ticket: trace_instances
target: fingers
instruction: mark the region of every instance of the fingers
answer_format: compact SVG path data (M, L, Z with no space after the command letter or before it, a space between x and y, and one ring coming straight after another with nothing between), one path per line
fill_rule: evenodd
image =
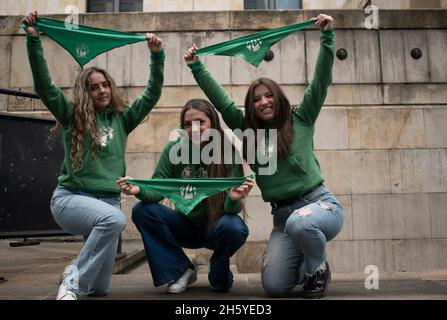
M152 51L159 51L162 49L162 45L163 43L162 39L156 35L152 33L147 33L146 36L147 41L149 49Z
M127 178L128 177L120 177L122 178L117 178L119 179L115 182L120 185L120 184L124 183Z
M126 194L130 194L131 190L132 190L133 186L129 184L125 184L127 185L123 186L123 192Z
M254 184L254 181L251 179L247 179L242 186L244 186L248 188L248 192L249 191L253 188Z
M192 47L188 48L185 52L185 53L184 57L187 58L191 59L194 54L195 54L194 47Z
M129 179L131 179L133 178L129 176L125 176L123 177L119 177L117 181L115 181L119 184L126 183L125 181Z
M253 183L251 182L245 182L244 184L234 188L233 191L234 191L240 194L239 195L241 199L247 197L253 186Z
M316 21L315 24L317 24L320 28L325 29L327 29L328 26L330 26L333 20L334 19L330 16L325 14L320 14L315 18L311 18L311 20Z
M193 46L192 46L185 51L188 52L192 54L195 54L198 49L199 48L195 45L197 44L193 44Z
M125 183L127 182L123 182L119 184L120 188L123 192L128 189L132 187L132 185Z
M245 181L245 183L250 183L248 184L254 185L254 180L251 178L247 178Z
M26 25L25 32L30 35L39 35L38 31L33 27L36 23L38 14L37 11L35 11L30 13L22 19L21 23L25 24Z
M196 53L196 49L195 46L191 46L193 47L188 48L185 53L185 57L189 58L187 59L192 59L192 58L195 54Z
M136 193L135 186L129 184L124 183L120 185L120 191L127 195L134 195Z
M148 33L147 32L146 37L148 41L151 45L160 45L162 42L161 38L156 35L151 33Z
M133 187L133 185L127 183L126 181L129 179L131 179L131 177L126 176L124 177L119 178L116 182L120 187L121 191L125 193L129 192Z
M30 13L22 19L22 22L29 26L32 26L36 24L37 14L38 16L37 11L35 11Z
M183 56L186 63L189 63L194 62L199 60L200 59L196 56L194 55L196 54L198 49L196 45L194 43L194 45L186 50L184 56Z
M320 14L316 19L316 24L317 24L321 27L325 20L325 18L323 14Z

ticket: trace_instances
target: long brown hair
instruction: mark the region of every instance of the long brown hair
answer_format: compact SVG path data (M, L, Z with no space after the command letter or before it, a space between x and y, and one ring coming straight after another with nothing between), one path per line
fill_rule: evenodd
M74 113L72 123L73 128L70 140L70 158L72 165L72 169L75 176L82 169L84 162L82 155L83 151L82 148L86 137L89 136L92 142L90 147L93 155L100 149L99 134L95 116L95 109L89 95L89 76L94 72L101 73L108 82L111 90L111 106L114 113L123 112L126 107L126 104L119 94L117 87L114 80L106 70L96 67L91 67L82 71L78 76L75 83L73 104L74 106ZM50 134L54 135L60 126L58 122Z
M218 130L221 140L221 148L220 152L221 158L219 162L210 164L208 171L209 177L229 177L233 174L231 168L225 165L224 160L224 143L225 135L221 126L218 114L211 103L203 99L191 99L184 106L180 115L180 120L181 128L184 128L184 123L185 113L189 110L194 109L203 112L210 120L212 129ZM225 198L227 193L225 192L220 192L208 198L209 217L208 218L208 227L213 226L222 215ZM244 222L248 216L244 206L243 207L242 213ZM234 153L234 147L232 149Z
M277 150L278 158L281 159L290 151L291 144L294 134L292 125L291 106L285 94L280 86L274 81L268 78L263 77L252 82L248 89L245 99L245 105L244 103L245 110L244 127L254 129L265 129L266 125L264 122L255 116L254 106L255 88L262 84L266 86L271 92L274 98L276 105L275 123L273 124L273 128L277 129ZM248 148L244 148L245 151Z

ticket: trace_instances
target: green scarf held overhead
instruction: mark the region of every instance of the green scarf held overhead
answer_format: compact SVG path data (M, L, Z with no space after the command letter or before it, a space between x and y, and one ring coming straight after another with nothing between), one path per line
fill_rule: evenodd
M88 26L73 24L68 24L68 28L64 21L42 18L37 18L36 24L33 27L55 41L69 52L81 67L100 54L109 50L129 44L147 40L146 36L114 30L88 27ZM21 24L22 29L28 26Z
M236 186L240 186L245 182L247 178L254 178L255 174L253 173L250 175L245 177L227 178L201 178L179 179L164 179L160 178L148 179L129 179L125 181L132 185L138 186L143 189L147 189L157 193L171 200L175 205L183 214L188 215L192 210L198 204L204 199L218 193Z
M315 24L315 20L310 20L305 22L287 25L279 28L267 30L227 41L216 44L197 50L196 56L209 55L240 56L248 62L256 67L259 65L264 58L270 47L289 35L295 32L303 29Z

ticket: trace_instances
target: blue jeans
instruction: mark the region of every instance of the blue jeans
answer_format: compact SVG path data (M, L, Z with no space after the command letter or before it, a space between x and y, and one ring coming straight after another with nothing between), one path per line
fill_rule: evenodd
M119 237L126 224L126 217L120 209L120 197L106 198L98 198L82 192L73 191L59 185L55 190L52 197L50 207L55 221L66 231L71 234L84 236L84 243L79 255L72 264L70 274L63 279L67 288L82 296L93 295L105 295L112 275Z
M303 283L305 276L310 275L324 267L326 256L325 248L326 242L334 238L342 228L344 217L343 208L334 195L323 185L302 197L298 197L296 201L288 206L279 207L272 210L273 220L273 227L263 260L262 273L262 285L267 294L272 297L278 297L290 294L296 285Z
M154 284L157 287L177 279L189 268L193 266L181 247L194 249L199 248L207 248L213 251L210 261L210 268L208 277L212 289L223 291L231 288L233 281L233 276L230 270L230 257L244 244L249 232L247 227L243 220L237 215L224 215L210 228L196 224L184 215L158 203L139 202L132 210L132 219L142 236L147 258Z

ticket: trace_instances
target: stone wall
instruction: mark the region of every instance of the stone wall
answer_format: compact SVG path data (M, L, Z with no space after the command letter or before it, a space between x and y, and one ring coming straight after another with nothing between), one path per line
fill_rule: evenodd
M76 6L80 14L86 12L86 0L19 0L0 0L0 15L24 15L32 11L37 10L41 14L61 14L65 13L65 8L69 6Z
M345 206L346 219L342 232L328 244L328 258L334 271L363 271L367 265L373 264L383 271L419 271L447 267L447 257L444 249L447 243L447 94L447 33L446 10L381 10L379 30L365 30L363 10L334 10L327 12L334 16L336 32L336 50L343 48L349 53L346 60L335 60L333 81L322 112L317 122L315 145L327 184ZM182 59L183 51L194 42L201 47L260 30L305 20L317 15L319 11L251 12L220 12L97 14L80 16L80 24L138 32L154 31L163 38L166 50L165 86L160 101L146 122L142 123L130 137L126 155L129 175L136 177L149 177L152 173L164 144L168 141L169 132L178 126L180 109L187 100L194 97L204 97ZM307 84L311 79L319 46L319 31L308 30L291 35L272 48L276 58L255 68L239 58L208 56L201 58L212 73L228 90L237 103L242 106L245 93L250 82L263 74L281 83L293 105L300 103ZM115 78L124 96L131 101L141 93L147 80L149 60L145 43L138 43L113 50L98 57L88 65L104 66ZM19 88L32 92L32 80L27 60L23 33L18 28L20 17L0 17L0 87ZM255 188L246 202L250 232L248 242L233 259L241 272L259 272L262 254L272 226L269 206L261 200L259 189ZM46 57L55 82L69 92L80 69L70 55L53 42L43 37ZM45 113L45 107L37 100L21 100L0 95L0 111L29 113ZM133 197L123 197L123 209L129 217L129 224L123 234L124 239L138 239L139 235L130 219L130 211L135 202ZM205 263L210 251L198 250L197 255L198 262ZM421 48L422 56L417 61L409 54L412 48ZM61 19L65 16L51 16Z
M191 11L215 11L240 10L244 9L244 0L221 0L217 1L201 0L142 0L142 12L168 12ZM36 9L41 14L61 14L65 13L65 8L69 6L76 6L79 13L85 13L87 9L87 0L0 0L0 15L23 15Z
M217 1L201 0L142 0L143 7L142 12L169 12L192 11L216 11L239 10L244 10L244 0L221 0ZM66 6L76 6L79 13L85 13L87 9L87 0L0 0L0 15L23 15L33 10L37 10L41 14L60 14L65 13ZM447 0L373 0L371 3L381 9L399 9L422 8L447 8ZM368 0L302 0L302 9L306 10L315 9L321 10L334 9L360 9L364 7Z

